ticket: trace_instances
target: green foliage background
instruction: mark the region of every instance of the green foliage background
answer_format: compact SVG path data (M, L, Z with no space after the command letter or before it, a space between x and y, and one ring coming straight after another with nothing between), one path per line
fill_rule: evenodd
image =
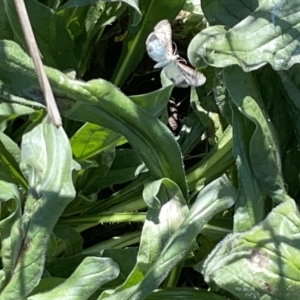
M299 202L300 80L299 74L300 50L300 4L295 0L253 0L245 2L234 0L139 0L68 0L25 1L49 80L63 119L63 127L57 128L45 121L45 107L32 62L28 54L13 2L0 0L0 225L1 247L0 299L47 299L296 299L300 291L299 240L300 216L297 206ZM153 62L145 55L145 40L156 24L163 19L169 19L173 26L173 36L180 54L186 53L191 64L205 74L207 81L205 86L178 91L163 75L153 71ZM171 97L185 104L181 127L176 137L167 126L167 106Z

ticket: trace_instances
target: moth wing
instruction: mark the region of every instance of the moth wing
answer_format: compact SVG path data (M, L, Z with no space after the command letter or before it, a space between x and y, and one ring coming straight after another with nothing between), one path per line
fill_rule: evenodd
M186 82L189 86L196 87L203 85L206 81L206 77L200 72L192 68L181 63L177 62L176 65L176 66L181 74L184 78Z
M165 66L163 70L168 78L173 82L175 86L183 88L185 88L189 86L195 87L203 85L206 81L206 77L201 73L183 64L176 62L177 63L172 63Z
M189 86L188 82L186 80L179 69L176 64L172 63L171 63L167 65L163 68L163 69L167 78L171 80L175 86L185 88Z
M167 50L158 38L155 33L151 33L148 37L146 41L146 47L148 54L152 59L158 63L153 67L157 68L162 67L169 63L169 56Z
M172 31L171 26L168 20L161 20L154 28L154 32L157 37L163 46L166 50L167 53L171 55L173 54L172 37Z
M173 54L172 39L172 33L170 24L168 20L161 20L154 28L154 32L150 33L146 41L146 47L148 54L154 61L158 62L154 67L156 68L163 67L169 63L170 63L170 58Z

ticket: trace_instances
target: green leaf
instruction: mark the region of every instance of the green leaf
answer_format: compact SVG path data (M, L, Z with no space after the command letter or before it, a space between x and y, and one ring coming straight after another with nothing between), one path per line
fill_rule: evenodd
M28 115L36 112L35 110L29 107L15 103L0 103L0 123L14 119L22 115ZM1 101L9 101L3 97L1 97ZM10 101L12 101L11 97L10 96Z
M138 248L127 248L125 249L108 249L101 252L101 256L107 258L111 258L114 262L118 264L121 271L120 272L118 277L104 284L106 288L110 287L114 287L123 283L133 268L136 261L137 252ZM70 257L57 259L47 266L47 270L51 273L51 277L52 276L67 278L74 272L76 268L83 260L85 258L92 255L95 256L95 253L99 253L100 256L100 250L98 250L93 253L87 254L82 254ZM46 283L42 279L40 285L34 290L38 290L45 291L51 289L46 287ZM93 299L101 293L101 288L93 295ZM124 256L126 258L124 261ZM52 277L50 278L56 278ZM55 284L55 282L52 283Z
M115 291L117 293L123 290L129 289L140 282L142 278L146 276L150 268L154 267L155 262L172 235L188 214L188 209L182 193L176 184L168 179L162 179L146 184L143 194L143 198L149 207L146 220L145 221L141 238L139 251L136 265L124 284ZM136 299L134 298L125 298L128 299Z
M245 18L238 23L234 27L227 29L226 26L228 22L222 22L222 25L218 25L210 27L204 30L195 37L189 45L188 54L190 60L193 65L198 67L208 64L215 67L224 67L235 64L240 66L245 71L249 71L257 69L268 63L276 70L286 70L295 64L300 62L300 54L299 50L300 46L299 30L300 14L300 5L297 1L267 0L259 0L257 8L251 12L251 4L247 16L245 16L247 8L242 5L242 14ZM226 16L230 14L232 19L236 18L237 6L235 5L236 1L231 1L231 5L223 4L223 1L214 1L214 5L225 6L227 11ZM235 20L229 22L234 24Z
M101 126L89 123L85 123L71 138L70 141L72 149L73 155L79 160L83 160L96 155L106 150L122 144L126 142L126 139L122 138L121 135Z
M194 288L167 288L163 289L160 289L153 292L153 293L144 299L149 300L156 300L160 299L169 300L180 300L184 299L189 300L223 300L228 299L214 293L203 290L199 290Z
M281 173L281 163L277 145L275 141L274 133L272 125L263 111L264 109L259 92L253 75L249 73L244 73L237 65L224 70L225 83L232 100L232 105L236 105L235 112L236 117L238 113L242 113L243 118L239 120L235 119L235 128L239 130L235 137L239 139L234 141L234 149L238 149L244 142L244 149L235 153L236 157L241 157L241 163L248 161L248 172L253 173L263 191L273 198L282 201L285 194L284 182ZM256 191L250 199L260 198ZM249 180L245 185L249 184L253 180L251 174ZM238 89L236 86L236 81L240 82Z
M263 222L249 231L242 233L237 233L227 236L210 254L201 268L201 264L197 268L203 272L206 281L213 282L223 289L228 291L240 299L278 299L282 300L289 299L297 299L299 290L300 273L299 259L299 239L300 217L299 212L293 200L291 199L276 207Z
M78 160L82 160L88 158L97 154L103 151L112 147L119 146L128 141L124 138L123 138L118 134L108 129L98 125L86 123L74 134L70 140L72 147L73 153ZM167 104L170 98L173 87L172 85L163 88L146 94L130 96L130 99L136 104L149 111L154 116L158 114Z
M29 294L38 283L42 275L45 258L49 237L60 215L75 195L71 177L72 165L72 158L70 149L68 139L62 128L56 128L45 121L29 131L23 136L21 148L21 168L25 176L28 180L30 187L26 201L22 218L19 218L12 227L10 235L11 243L9 250L13 259L13 267L10 271L11 275L6 277L6 283L1 292L0 297L7 299L19 299L24 297Z
M233 205L235 195L235 191L229 182L226 177L222 177L205 187L199 194L188 215L187 214L187 208L184 203L174 184L168 180L161 181L162 187L159 186L159 181L147 186L144 193L148 202L151 206L147 215L147 222L145 222L137 264L131 274L123 285L113 292L104 292L99 299L128 299L132 300L139 299L143 299L153 291L163 281L170 271L188 252L193 244L195 239L209 219L219 212ZM166 189L164 193L162 189L164 185Z
M201 0L201 6L206 19L211 26L216 25L223 25L227 26L231 28L248 16L256 9L258 5L257 1L250 1L246 2L229 0L222 0L224 1L216 0ZM238 11L238 14L234 13Z
M187 197L187 190L180 152L178 145L169 130L156 118L155 118L135 104L113 85L104 80L93 80L86 83L70 79L69 77L54 69L46 68L46 72L51 83L56 98L63 114L68 117L73 119L85 122L90 122L110 129L124 136L128 140L144 162L151 173L156 178L161 178L166 177L176 182L182 190L183 194ZM15 94L30 97L36 101L42 101L41 93L36 82L36 78L32 77L33 67L32 63L21 49L13 42L5 41L0 44L0 74L10 86L12 94ZM10 68L13 64L20 71L16 78L14 68ZM35 101L31 101L33 106ZM160 147L162 143L165 147Z
M119 270L118 265L109 258L87 257L82 262L70 277L66 279L63 283L52 290L51 291L35 295L28 298L28 300L36 300L51 299L55 300L67 298L71 300L83 300L87 299L102 285L112 280L118 276Z
M173 89L173 85L171 84L166 86L152 92L146 94L130 96L129 97L135 104L145 109L151 114L154 116L158 115L162 110L166 107L171 95Z

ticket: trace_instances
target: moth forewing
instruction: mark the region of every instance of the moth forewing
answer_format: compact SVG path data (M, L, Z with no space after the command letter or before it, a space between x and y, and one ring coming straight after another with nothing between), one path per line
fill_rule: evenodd
M172 33L171 26L168 20L161 20L154 28L154 32L157 37L168 54L171 55L173 54L172 39Z
M193 87L197 87L203 85L206 81L206 77L200 72L185 65L181 63L180 64L178 61L176 65L179 71L184 78L188 85L189 85Z
M169 63L169 56L165 48L162 44L158 38L155 33L151 33L148 37L146 41L146 47L148 54L153 60L157 62L157 64L153 67L155 68L159 68L164 66Z
M164 19L157 23L155 27L154 28L154 32L162 32L170 36L170 37L172 36L172 32L170 22L166 19Z
M189 85L186 80L182 75L182 74L178 68L177 67L175 63L170 63L163 68L163 70L167 78L171 81L172 81L175 86L184 88L189 86L187 85Z

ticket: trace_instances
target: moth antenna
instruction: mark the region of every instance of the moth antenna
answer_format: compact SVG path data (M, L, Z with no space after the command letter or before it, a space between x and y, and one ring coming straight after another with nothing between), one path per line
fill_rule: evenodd
M176 43L173 42L174 48L175 49L173 55L177 56L177 62L178 62L182 63L187 64L187 61L178 55L178 52Z
M174 42L172 42L174 46L174 53L172 54L177 55L178 54L177 47L176 43Z

